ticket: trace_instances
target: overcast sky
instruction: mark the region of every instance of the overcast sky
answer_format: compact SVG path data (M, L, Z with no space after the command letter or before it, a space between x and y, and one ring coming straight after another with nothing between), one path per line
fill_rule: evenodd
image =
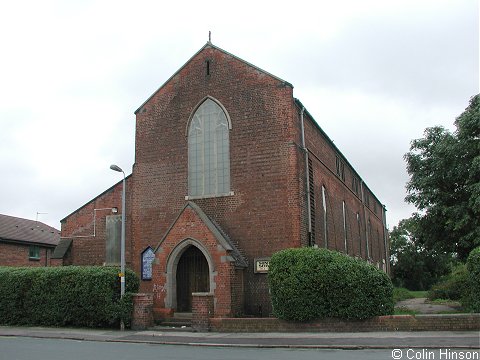
M293 84L294 92L387 208L387 223L391 228L416 209L404 203L407 176L403 155L409 150L410 140L421 137L426 126L442 125L452 130L455 118L464 111L471 96L479 92L479 5L477 0L279 1L109 1L53 1L15 0L0 4L0 175L0 213L31 219L37 219L59 229L60 220L121 179L121 174L109 170L110 164L117 164L130 174L134 160L135 110L196 52L206 43L211 29L213 44Z

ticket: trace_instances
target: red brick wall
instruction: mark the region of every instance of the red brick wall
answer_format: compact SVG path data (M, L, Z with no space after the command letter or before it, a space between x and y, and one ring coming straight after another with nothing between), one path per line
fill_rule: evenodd
M193 293L192 308L192 328L197 331L209 331L209 318L213 317L214 309L214 301L213 294L205 293Z
M155 246L185 203L187 193L187 175L188 155L186 131L191 113L199 102L207 96L217 99L228 111L232 124L230 133L231 189L235 195L224 197L195 200L208 216L217 222L249 260L249 267L244 276L246 312L269 314L271 309L266 276L253 274L253 258L267 257L277 250L300 246L299 229L298 175L296 176L297 149L292 144L298 130L293 126L292 117L293 106L292 87L216 49L207 48L196 56L151 98L138 112L136 131L136 163L134 169L133 237L135 238L134 251L135 259L149 245ZM206 60L210 61L210 75L206 74ZM148 291L148 285L144 284L141 291Z
M402 315L380 316L364 320L351 320L333 319L329 318L311 322L289 322L274 318L244 318L240 319L230 318L211 318L209 322L210 330L220 332L355 332L378 331L476 331L480 330L480 314L435 314L431 315Z
M328 248L347 253L352 256L357 256L367 259L367 224L370 219L371 229L368 238L370 261L376 265L386 259L384 241L384 228L382 218L382 206L363 183L364 193L369 195L369 206L363 203L362 199L360 179L346 161L342 158L340 154L330 143L322 132L318 130L310 116L305 111L304 120L306 144L312 164L314 173L315 203L315 242L319 247L323 247L325 243L322 195L322 184L327 192L327 228ZM344 182L336 173L336 156L340 156L344 163L345 175ZM343 201L345 201L347 249L345 249L345 236L343 218ZM354 191L352 183L354 176L358 178L359 194ZM301 166L303 175L305 162L302 158ZM305 185L303 185L302 192L305 199ZM306 213L303 225L307 226ZM298 121L300 121L300 115L296 114ZM359 213L360 223L356 220ZM297 113L301 111L297 108Z
M140 274L140 258L142 251L149 246L156 247L186 203L188 162L187 134L188 122L197 105L208 96L218 100L228 112L232 125L230 136L231 196L193 200L197 205L225 231L248 261L248 269L235 271L230 264L218 263L217 277L225 276L225 283L218 281L216 310L221 314L249 314L269 316L271 307L266 274L254 274L254 259L268 257L278 250L307 245L307 214L305 184L305 164L301 141L299 108L295 105L292 86L253 67L218 49L207 47L197 54L165 84L136 112L135 164L127 185L127 264ZM363 206L361 196L352 192L352 169L345 163L345 183L335 175L335 150L305 113L305 132L314 170L316 243L323 247L323 229L321 193L322 183L327 188L329 196L328 248L345 251L342 204L345 200L347 215L347 252L351 255L367 258L366 241L366 223L370 219L369 249L371 261L378 262L384 258L382 214L380 203L371 195L369 207ZM71 236L74 240L69 258L72 264L103 264L105 257L105 212L97 212L97 236L81 238L93 231L93 208L120 206L122 187L119 183L68 217L62 224L62 236ZM141 281L140 292L154 292L157 309L165 296L165 275L164 270L168 255L182 235L178 233L162 244L161 252L157 252L157 283L153 281ZM205 246L213 246L211 234L200 239ZM212 249L212 256L216 258L218 250ZM357 212L360 217L360 230L358 229ZM210 73L206 70L208 60Z
M232 309L232 316L242 316L245 311L244 303L245 305L244 280L244 275L249 269L237 268L232 266L230 272L231 270L231 287Z
M95 217L95 237L93 236L94 232L94 209L105 209L117 207L119 216L121 213L122 181L121 181L62 220L61 225L61 236L67 238L71 238L73 241L66 259L65 264L74 265L103 265L105 261L106 237L106 216L112 215L111 210L97 210ZM126 178L126 206L127 210L126 217L126 263L128 267L132 267L131 250L130 222L131 202L131 177Z
M161 244L161 248L156 254L156 260L153 266L153 279L150 283L154 290L154 311L158 314L167 314L176 307L175 299L172 299L172 303L168 304L168 295L172 296L172 291L176 292L175 284L171 283L173 279L168 280L167 269L168 261L176 261L171 252L186 240L191 241L201 247L208 252L211 267L210 272L213 276L210 277L210 285L214 298L215 316L231 316L235 315L235 304L231 294L232 283L236 279L231 277L234 272L234 263L226 260L229 252L222 247L209 229L201 220L193 209L187 207L182 213ZM168 288L169 283L172 288ZM178 258L182 255L179 253Z
M50 259L53 252L53 248L47 248L40 245L35 245L40 247L40 259L29 259L29 250L30 246L16 243L8 243L0 242L0 266L33 266L37 267L42 266L50 266Z
M131 326L133 330L143 330L151 327L154 325L153 312L153 294L147 294L139 293L133 295L133 307L132 322Z
M63 259L51 259L50 264L50 266L57 266L70 265L66 263L65 264Z

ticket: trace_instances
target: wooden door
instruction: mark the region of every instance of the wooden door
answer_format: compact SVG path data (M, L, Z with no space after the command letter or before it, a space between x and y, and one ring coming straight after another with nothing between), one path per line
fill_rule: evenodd
M190 246L182 255L178 263L176 276L177 298L177 312L192 312L192 292L209 292L210 287L209 282L209 268L207 260L201 251L196 246Z

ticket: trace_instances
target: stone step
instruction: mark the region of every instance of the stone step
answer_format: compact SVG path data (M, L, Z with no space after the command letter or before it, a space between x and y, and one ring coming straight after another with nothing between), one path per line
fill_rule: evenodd
M176 312L178 313L174 313L173 317L167 318L163 320L159 325L165 328L171 328L182 329L191 328L192 317L192 313L182 313Z
M173 316L174 319L186 319L191 320L193 316L191 312L175 312Z
M166 319L160 323L161 326L176 327L191 327L191 321L184 321L186 320L181 321L177 319Z
M159 332L194 332L192 327L190 326L182 325L184 326L165 326L163 322L161 325L154 326L151 330Z

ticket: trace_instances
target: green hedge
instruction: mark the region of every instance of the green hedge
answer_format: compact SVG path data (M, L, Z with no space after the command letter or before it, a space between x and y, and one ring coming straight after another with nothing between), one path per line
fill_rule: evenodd
M462 300L468 290L469 286L468 274L467 267L463 264L459 264L454 268L450 274L442 278L442 279L438 284L434 285L428 293L428 298L431 300L439 299Z
M411 291L405 288L401 287L394 287L393 292L393 298L394 304L399 301L401 301L412 298Z
M118 275L120 269L113 267L87 266L89 267L68 266L60 267L19 268L0 267L0 324L11 325L83 326L92 327L98 327L115 326L119 324L121 317L128 326L131 320L132 306L131 293L138 291L139 281L137 276L129 269L126 273L126 296L120 300L120 281Z
M282 319L298 321L307 321L319 318L330 317L352 319L363 319L379 315L392 314L394 307L392 294L393 286L390 279L386 274L365 262L334 251L316 248L297 248L284 250L274 254L271 259L268 276L271 294L274 315Z
M464 302L464 305L470 310L474 312L480 313L480 246L471 251L467 260L466 264L468 272L468 279L469 291L466 295Z

